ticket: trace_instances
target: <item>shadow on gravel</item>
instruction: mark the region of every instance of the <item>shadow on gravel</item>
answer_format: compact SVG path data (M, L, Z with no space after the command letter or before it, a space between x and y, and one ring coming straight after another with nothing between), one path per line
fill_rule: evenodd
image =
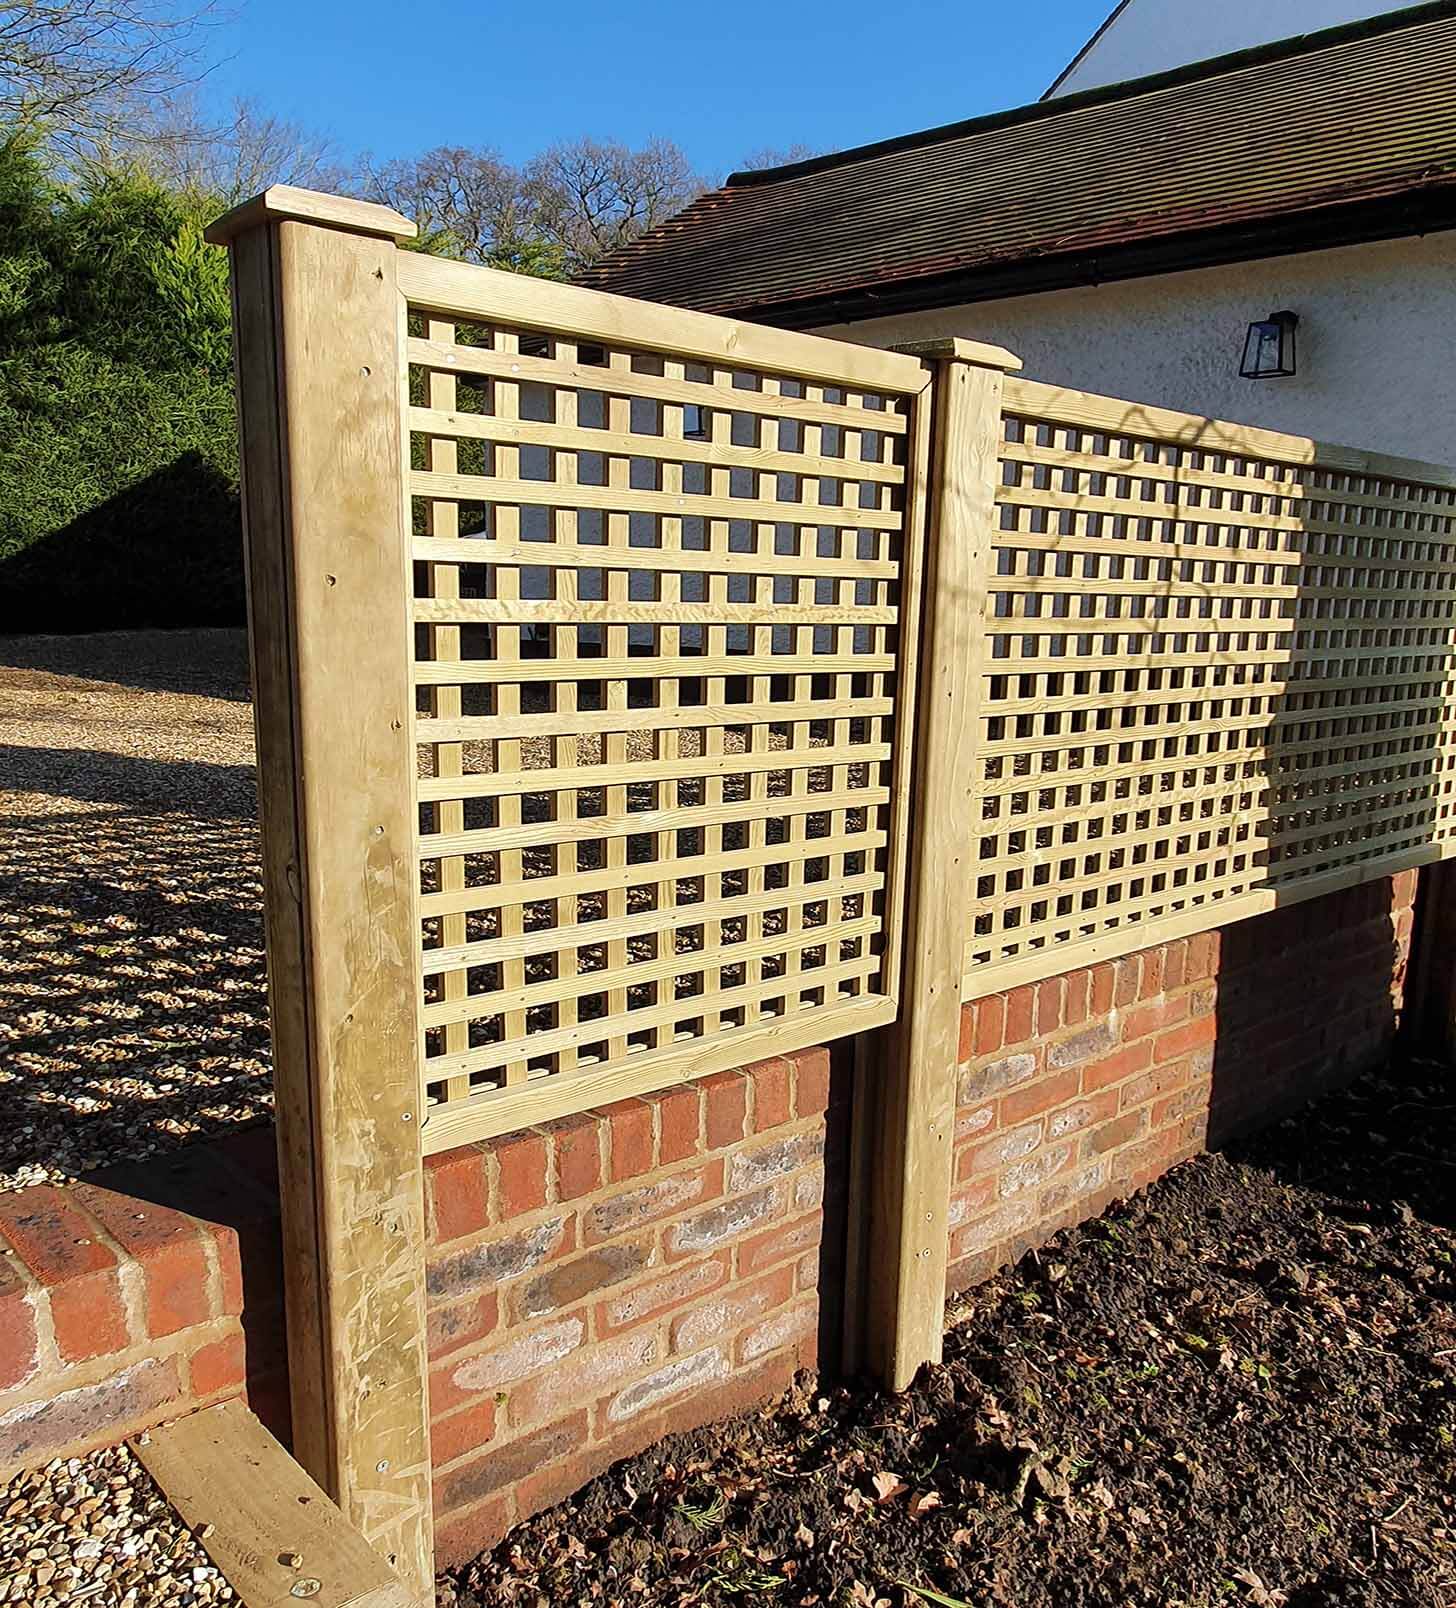
M101 631L76 635L0 635L0 664L13 672L4 677L6 688L51 687L58 676L153 691L201 694L244 703L250 698L247 635L240 627L137 631Z
M256 771L253 765L226 765L198 761L162 760L90 749L41 747L0 744L0 774L9 788L19 792L40 792L59 798L106 804L136 805L160 811L174 810L202 820L252 820L256 815ZM23 817L24 824L45 828L66 817ZM178 860L178 870L185 869L185 861Z
M256 826L240 805L214 800L211 814L174 806L81 811L0 823L0 1057L11 1076L0 1078L0 1184L83 1173L106 1161L172 1149L266 1113L271 1103L259 853ZM189 769L106 756L117 762L111 781ZM204 792L222 794L217 777L207 777ZM229 774L237 767L201 767Z

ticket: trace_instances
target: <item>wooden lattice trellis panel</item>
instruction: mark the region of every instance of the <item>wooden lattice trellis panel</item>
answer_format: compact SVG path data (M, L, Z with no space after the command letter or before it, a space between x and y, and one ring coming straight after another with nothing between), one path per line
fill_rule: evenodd
M907 467L925 450L924 369L908 357L848 348L427 259L400 260L406 322L408 492L414 539L426 1148L432 1150L893 1019L900 892L897 798L906 786L910 672L901 621L914 606L919 556Z
M983 657L983 691L973 785L977 890L969 927L963 988L967 998L1456 852L1456 477L1447 472L1012 379L1008 381Z

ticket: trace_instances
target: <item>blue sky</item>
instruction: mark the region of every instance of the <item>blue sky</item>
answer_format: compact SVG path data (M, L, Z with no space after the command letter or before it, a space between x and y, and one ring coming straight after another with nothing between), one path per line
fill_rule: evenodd
M552 0L548 3L442 0L236 0L215 42L227 57L210 78L211 95L254 95L271 110L335 136L345 152L371 151L378 157L413 154L439 144L490 145L517 161L557 138L589 134L637 143L657 133L676 140L704 173L724 174L755 149L803 144L834 149L1034 100L1103 18L1110 0L1050 0L1012 5L973 0L856 0L807 5L801 0L738 0L732 5L689 0Z

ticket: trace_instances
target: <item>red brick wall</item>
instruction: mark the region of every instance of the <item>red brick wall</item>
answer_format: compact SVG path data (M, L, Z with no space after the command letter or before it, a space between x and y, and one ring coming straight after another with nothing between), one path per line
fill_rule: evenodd
M1303 1102L1376 1062L1391 1047L1409 953L1416 872L1407 873L977 1001L963 1009L948 1284L962 1290L1074 1222L1096 1215L1113 1199L1133 1193L1182 1159Z
M816 1358L819 1333L836 1333L841 1280L844 1096L830 1100L829 1054L820 1048L444 1154L427 1164L430 1390L440 1562L457 1563L604 1468L664 1435L770 1398ZM948 1284L959 1290L1195 1152L1353 1075L1386 1052L1395 1028L1410 941L1415 876L1411 873L977 1002L964 1009ZM245 1340L248 1399L286 1436L278 1234L271 1130L260 1129L79 1185L0 1197L0 1348L0 1470L97 1445L241 1388Z
M569 1493L597 1472L668 1433L772 1397L817 1356L829 1053L813 1050L435 1157L428 1163L430 1388L438 1555L442 1567L471 1556L521 1518Z
M0 1195L0 1480L17 1470L119 1440L168 1416L242 1393L244 1380L243 1295L235 1239L205 1223L103 1188L82 1184L63 1189L46 1185Z

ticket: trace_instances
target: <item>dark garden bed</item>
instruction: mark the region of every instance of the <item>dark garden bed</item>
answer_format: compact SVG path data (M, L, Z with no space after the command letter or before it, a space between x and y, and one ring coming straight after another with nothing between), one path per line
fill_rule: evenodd
M1047 1605L1254 1605L1448 1608L1456 1602L1456 1074L1425 1066L1367 1081L1222 1156L1201 1158L977 1290L956 1309L944 1360L902 1398L806 1382L766 1411L667 1441L613 1470L441 1584L443 1605L682 1604L728 1602L855 1605L937 1603Z

